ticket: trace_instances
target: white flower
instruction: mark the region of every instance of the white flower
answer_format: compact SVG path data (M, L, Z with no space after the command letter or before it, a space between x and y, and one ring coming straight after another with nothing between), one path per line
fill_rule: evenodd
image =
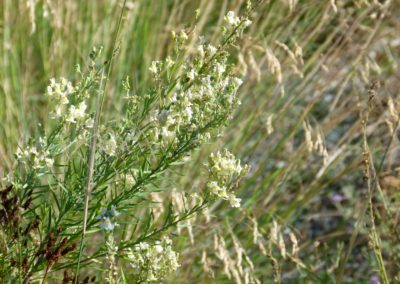
M249 170L249 166L242 167L240 161L235 158L233 154L226 150L222 152L212 153L209 157L209 171L210 175L209 180L206 187L208 194L212 197L218 197L224 200L229 201L232 207L240 207L240 203L241 199L236 197L231 191L233 186L237 184L240 180Z
M188 36L182 29L179 36L182 41L184 41L188 40Z
M239 17L235 16L235 13L233 11L229 11L225 17L225 19L224 17L225 21L229 24L228 25L235 27L239 25L240 24L240 20Z
M233 81L235 88L239 88L243 83L243 82L244 81L239 78L235 77L234 76Z
M202 58L203 56L204 58L205 53L204 49L204 45L200 44L197 48L197 50Z
M19 160L20 159L22 158L24 153L23 152L20 147L18 147L15 154Z
M236 197L233 195L232 194L229 198L229 201L231 206L236 208L240 207L240 205L241 199Z
M64 78L60 78L58 82L53 78L51 79L50 80L50 85L48 85L46 94L50 97L52 97L59 101L62 104L66 104L70 101L66 98L74 92L74 87L73 87L71 82L70 82Z
M196 73L194 69L192 69L187 73L187 77L191 80L195 80L194 79L196 75Z
M88 118L85 122L85 127L88 128L93 128L94 124L94 122L93 118Z
M223 64L219 63L218 62L215 66L215 69L218 75L220 76L224 73L226 68L225 67Z
M64 105L68 104L69 102L69 101L65 93L62 93L60 96L60 103Z
M175 61L170 58L172 57L168 56L166 59L166 67L168 68L172 67L175 63Z
M53 114L55 118L59 118L62 117L64 109L62 106L63 105L57 105L55 108L55 110Z
M182 114L186 117L188 121L191 121L193 113L193 111L191 107L189 106L187 106L187 107L183 109Z
M154 247L156 252L159 253L163 252L164 249L163 248L160 244L156 244Z
M51 168L54 164L54 159L50 158L45 158L45 162L48 168Z
M159 71L158 68L159 61L152 61L150 68L149 66L149 71L155 75L157 75Z
M161 134L162 138L168 141L172 141L175 137L175 133L171 131L169 131L167 127L162 127L161 130Z
M213 56L217 51L217 48L210 44L207 46L208 53L211 55L209 56Z
M158 281L156 283L161 283L163 279L180 266L178 262L178 254L171 248L172 241L168 238L164 237L161 241L155 241L154 245L151 245L146 242L141 242L135 246L133 250L129 248L127 255L130 262L130 266L134 269L133 273L139 277L137 278L143 279L145 283Z
M149 247L149 246L146 242L142 242L138 244L140 245L138 246L140 251L146 251Z
M222 199L226 200L228 199L228 195L224 186L222 187L219 186L217 182L218 181L212 181L207 184L207 188L211 194L219 197Z
M47 145L45 138L39 137L39 141L40 147L39 149L34 146L29 146L23 150L19 148L17 149L16 154L17 158L22 162L30 165L36 170L42 169L46 167L51 168L54 164L54 160L51 156L51 153L46 149Z
M66 117L66 121L73 123L76 123L76 120L79 119L83 118L85 115L85 111L87 107L86 103L84 101L80 103L78 107L76 107L73 105L70 106L69 110L69 114L67 118Z
M38 169L42 168L40 161L41 163L41 161L39 157L36 156L34 157L33 168L38 170Z
M252 23L252 21L248 19L245 19L244 24L245 27L247 27L251 25Z
M54 94L52 91L52 87L51 86L47 86L47 90L46 88L47 92L45 93L49 96L53 96Z

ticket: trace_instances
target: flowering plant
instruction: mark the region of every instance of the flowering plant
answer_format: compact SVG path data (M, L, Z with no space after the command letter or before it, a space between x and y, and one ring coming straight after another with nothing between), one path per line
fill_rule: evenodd
M246 17L239 18L231 11L226 15L221 41L217 46L207 43L203 36L199 38L196 52L187 57L189 37L195 37L195 30L172 33L176 48L174 54L163 60L153 61L149 68L154 80L154 87L144 94L136 94L131 91L129 78L123 83L127 106L124 118L119 121L102 123L101 113L107 87L107 78L112 66L112 59L101 64L102 48L93 48L88 67L83 71L77 66L78 81L73 82L63 78L51 80L46 92L51 108L50 117L53 121L50 131L43 130L43 136L30 139L27 144L18 148L16 155L18 166L8 178L6 190L1 191L2 209L2 243L7 245L7 251L0 254L3 261L12 264L6 268L8 277L26 282L55 278L58 272L64 270L64 281L78 280L82 268L102 258L107 260L107 279L114 284L118 276L117 261L123 270L123 277L130 277L140 282L152 282L161 280L179 267L178 255L172 248L172 241L163 235L172 227L188 219L206 207L214 199L218 197L229 201L233 207L238 207L241 201L233 193L234 186L248 172L248 166L243 166L227 151L210 156L209 165L210 177L203 194L193 205L176 214L171 203L167 211L155 218L151 206L150 194L159 191L157 187L165 174L191 154L193 150L217 136L240 103L236 94L243 81L235 75L228 48L237 42L243 31L252 22ZM104 239L95 237L103 235Z

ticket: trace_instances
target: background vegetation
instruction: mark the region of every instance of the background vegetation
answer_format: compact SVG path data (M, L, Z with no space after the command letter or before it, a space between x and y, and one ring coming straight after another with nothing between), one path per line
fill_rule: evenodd
M175 169L181 178L172 182L167 178L158 186L177 190L153 196L155 214L163 212L171 199L179 206L179 192L189 192L205 183L203 162L210 152L225 147L253 167L236 193L243 201L239 210L217 202L204 213L176 228L171 229L182 266L170 278L170 283L247 283L250 274L262 283L380 283L400 283L399 189L400 185L399 168L398 112L399 108L400 2L371 0L304 0L263 1L252 15L252 23L239 43L235 60L246 81L239 91L242 102L233 119L216 142L205 145L193 155L189 164ZM0 36L0 176L5 176L17 164L14 155L17 145L24 145L29 137L40 135L38 124L47 127L49 111L45 90L50 78L63 76L73 78L76 63L83 64L94 46L103 45L108 56L112 54L122 2L117 0L75 1L40 0L0 0ZM231 10L238 12L246 5L242 0L139 0L127 2L120 31L120 39L108 85L102 119L108 121L119 118L126 108L121 82L129 75L133 91L143 93L153 84L148 69L153 60L164 58L172 52L171 31L188 28L199 8L199 18L196 28L212 42L216 40L225 14ZM85 268L87 273L97 274L89 266Z

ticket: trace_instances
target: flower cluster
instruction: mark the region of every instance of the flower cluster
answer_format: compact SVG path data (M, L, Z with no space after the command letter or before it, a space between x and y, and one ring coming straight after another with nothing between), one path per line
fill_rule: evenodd
M183 48L185 43L189 38L189 37L185 31L183 30L182 30L178 33L177 33L174 31L172 31L172 37L177 44L178 45L178 49L182 49Z
M71 105L69 108L69 110L68 114L66 118L66 121L72 123L76 123L78 119L79 120L85 117L85 111L87 107L86 103L83 101L81 102L80 102L78 106Z
M180 266L178 262L178 254L171 247L172 242L169 238L165 237L160 241L156 241L152 246L146 242L142 242L136 245L133 250L131 248L127 254L131 267L134 268L134 272L140 283L159 282Z
M246 17L237 17L233 11L229 11L224 17L225 25L223 28L223 33L234 40L235 37L238 37L241 32L246 28L252 24L252 21ZM234 31L233 35L228 33L231 32Z
M18 148L16 152L16 156L19 161L27 164L32 166L33 170L39 170L46 167L51 168L54 164L54 160L49 150L47 150L45 139L40 138L39 141L39 148L35 146L29 146L24 149Z
M74 92L74 88L71 82L64 78L60 78L57 82L57 80L53 78L51 79L50 80L50 84L47 88L46 96L47 95L53 98L58 102L63 105L70 103L68 97Z
M160 62L158 61L153 61L150 67L149 66L149 71L154 75L156 76L160 71L159 65L160 67Z
M73 86L71 82L64 78L60 78L59 80L52 78L47 88L46 95L53 100L55 104L55 108L52 114L52 118L65 118L66 121L74 124L83 119L86 118L85 112L87 108L85 101L76 102L76 97L72 96L77 90Z
M207 140L211 135L208 129L212 127L213 123L222 124L231 118L232 112L240 103L236 95L238 88L242 85L242 80L232 75L232 69L228 62L227 54L219 50L210 44L206 44L204 38L200 37L196 55L190 61L183 63L181 73L178 77L172 88L163 93L162 102L158 108L151 113L150 121L153 123L153 131L152 135L154 141L164 146L176 143L181 134L189 134L193 133L198 134L198 138L202 140ZM164 73L169 74L175 70L177 62L174 62L170 57L165 62L161 61L153 62L150 69L157 77Z
M240 18L236 16L234 12L233 11L229 11L225 17L224 18L224 19L229 26L237 27L240 23Z
M112 231L118 224L112 221L113 218L118 216L120 213L116 210L116 206L112 204L111 209L102 209L102 211L96 218L97 220L101 220L100 224L100 228L106 231Z
M241 199L236 197L232 190L235 185L240 181L243 176L247 174L250 168L248 165L242 166L240 160L236 159L229 151L225 149L221 154L221 152L213 153L209 156L208 161L209 179L207 183L207 194L213 197L218 197L224 200L228 200L232 207L240 207L240 203Z

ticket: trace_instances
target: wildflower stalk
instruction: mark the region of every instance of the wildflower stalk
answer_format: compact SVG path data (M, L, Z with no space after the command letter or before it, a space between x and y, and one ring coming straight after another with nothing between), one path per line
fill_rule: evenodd
M364 175L364 179L366 183L367 187L367 192L369 215L369 220L371 224L370 233L370 238L371 246L374 252L378 267L379 273L381 277L384 284L390 284L387 274L384 261L382 255L381 240L376 229L374 208L373 201L372 180L376 180L376 177L373 172L371 174L371 168L373 171L373 163L370 151L368 144L367 131L367 127L372 106L373 101L375 96L376 86L371 86L368 92L369 94L369 98L364 118L362 121L363 137L363 153Z
M92 189L92 183L95 160L98 127L100 122L101 113L103 106L105 98L107 83L111 73L114 56L115 49L122 21L123 14L126 4L126 0L124 0L118 23L117 31L116 33L112 50L113 54L111 54L110 59L108 67L107 78L104 78L104 71L101 77L100 88L103 84L104 79L104 88L98 94L96 100L96 108L95 119L91 134L90 155L89 153L88 170L87 185L85 195L83 224L82 235L80 243L78 260L75 277L75 283L77 283L79 275L80 263L83 252L84 240L86 233L90 196Z
M94 125L91 132L91 136L90 151L88 165L88 172L86 190L85 194L84 207L84 212L83 221L82 232L79 249L79 254L78 259L75 276L75 283L77 283L79 274L80 264L81 259L83 252L84 240L86 233L88 214L90 196L92 189L92 182L94 169L96 149L97 137L97 132L100 113L100 96L105 93L103 91L98 93L96 97L96 113L95 118ZM104 78L104 73L101 77L101 81L100 86L102 86Z
M341 257L339 264L338 271L335 278L337 283L341 283L344 275L345 266L349 258L356 241L356 239L361 229L362 222L368 209L368 203L365 203L359 213L359 215L355 224L354 229L350 238L348 249L345 252ZM400 118L398 118L395 125L394 130L392 134L389 139L388 143L386 144L384 152L381 158L378 166L376 170L376 177L380 174L383 169L383 165L386 160L389 150L395 138L396 132L400 125ZM368 40L363 51L365 51L372 41L378 30L391 4L391 0L386 3L385 9L383 13L375 27ZM372 194L377 186L377 179L374 179L371 185ZM357 61L361 60L363 53L361 53ZM371 97L370 96L368 103L369 108L371 101ZM336 105L336 101L330 106L333 107ZM338 100L338 98L335 99Z

